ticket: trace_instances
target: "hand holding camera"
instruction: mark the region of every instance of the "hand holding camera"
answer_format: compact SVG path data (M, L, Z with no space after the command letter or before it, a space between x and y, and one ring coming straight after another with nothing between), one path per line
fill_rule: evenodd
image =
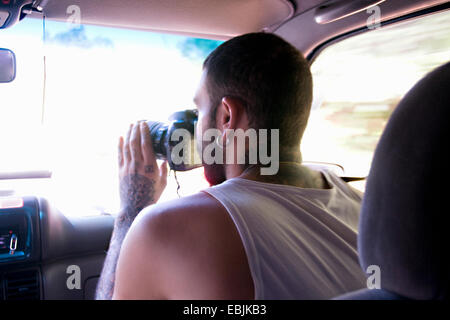
M146 122L138 122L130 126L126 138L120 137L118 154L120 187L121 211L115 223L130 226L134 219L143 208L154 203L158 200L167 184L167 172L168 170L166 161L159 167L156 160L149 128Z

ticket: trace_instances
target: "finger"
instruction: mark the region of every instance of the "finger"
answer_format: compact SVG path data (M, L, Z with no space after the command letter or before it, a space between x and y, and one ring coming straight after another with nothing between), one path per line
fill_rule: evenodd
M128 162L132 161L131 160L130 143L131 129L132 131L133 124L130 124L130 126L127 133L124 146L124 160Z
M167 185L168 167L168 163L166 159L161 165L160 168L160 181L163 186L165 186Z
M137 123L133 126L133 128L130 139L130 147L132 158L135 161L139 162L143 160L141 149L141 136L140 125L141 124Z
M153 148L152 140L150 134L149 128L146 122L141 122L141 145L143 158L146 165L150 165L157 169L157 164L156 159Z
M119 138L118 153L118 158L119 166L123 166L124 160L123 148L124 146L124 138L122 136Z

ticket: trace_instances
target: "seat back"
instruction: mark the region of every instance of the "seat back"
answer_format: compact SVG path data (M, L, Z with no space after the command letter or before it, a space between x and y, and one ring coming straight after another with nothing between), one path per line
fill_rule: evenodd
M369 266L375 265L380 268L381 292L362 291L339 297L344 299L387 298L430 299L449 299L449 228L450 205L446 202L450 197L450 159L449 155L450 141L450 62L429 74L407 93L392 115L376 149L363 200L358 239L358 249L360 257L360 264L365 272Z

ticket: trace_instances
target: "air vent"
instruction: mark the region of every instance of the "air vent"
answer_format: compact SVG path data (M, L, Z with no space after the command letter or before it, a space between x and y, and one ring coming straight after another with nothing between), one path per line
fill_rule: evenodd
M39 275L37 270L31 270L29 271L17 272L6 274L4 278L5 288L5 300L38 300L40 297Z

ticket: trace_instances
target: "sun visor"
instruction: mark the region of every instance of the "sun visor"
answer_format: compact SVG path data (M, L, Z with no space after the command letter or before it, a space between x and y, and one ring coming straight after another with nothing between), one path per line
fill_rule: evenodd
M264 30L270 30L278 26L292 16L294 12L293 4L287 0L158 0L94 0L49 0L44 8L46 19L62 21L73 21L77 20L84 24L89 24L166 32L220 39L226 39L240 34Z

